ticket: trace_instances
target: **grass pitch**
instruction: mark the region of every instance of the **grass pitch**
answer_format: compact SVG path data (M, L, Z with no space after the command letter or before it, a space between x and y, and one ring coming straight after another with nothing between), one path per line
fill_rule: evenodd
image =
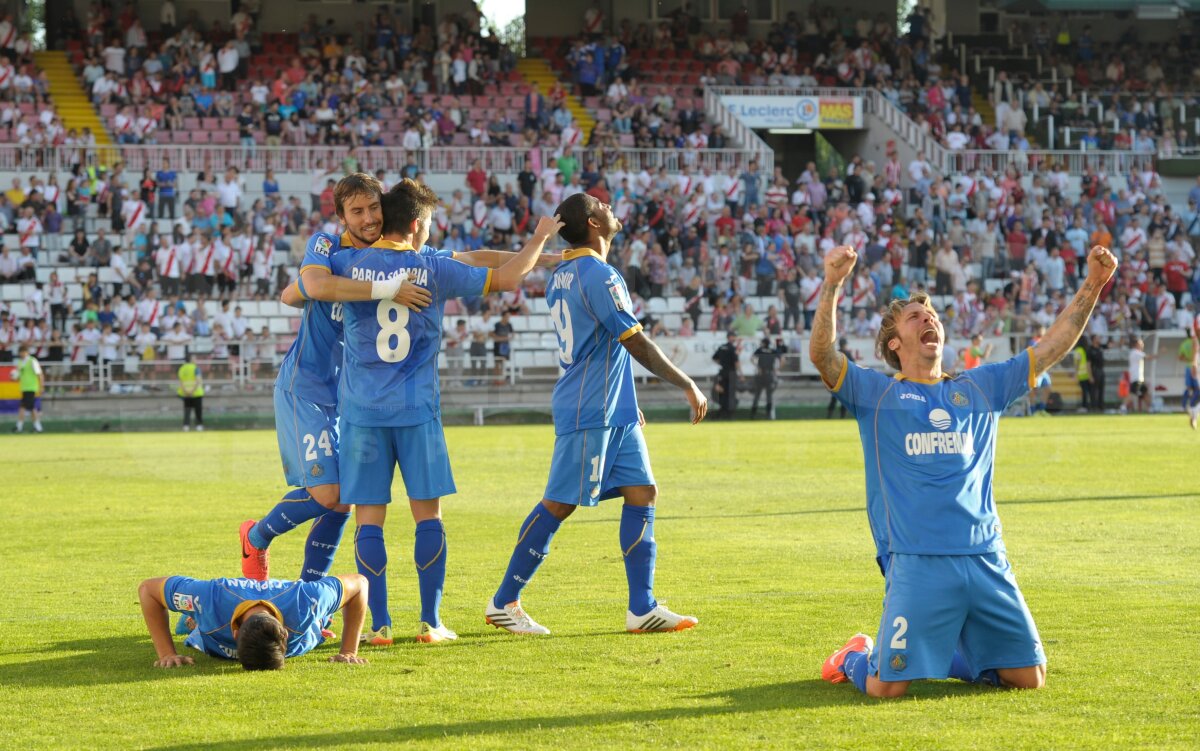
M501 577L519 524L544 487L553 435L550 427L454 428L446 431L460 492L445 504L450 561L443 618L461 637L455 644L431 647L405 642L388 649L363 649L372 664L359 668L325 662L337 647L328 644L274 674L245 674L239 666L198 655L194 668L158 670L137 608L136 585L144 577L180 573L203 577L238 575L237 523L265 512L284 490L273 435L268 432L3 436L0 607L0 745L6 748L318 749L407 745L434 748L1028 748L1193 748L1200 733L1200 555L1194 522L1200 507L1196 459L1200 441L1179 416L1007 419L1002 427L995 485L1011 558L1049 656L1049 685L1043 692L1004 692L950 681L916 684L908 699L883 703L819 681L819 663L856 630L876 631L883 593L864 514L862 454L852 421L649 425L646 431L660 487L657 594L674 608L700 617L698 629L675 634L630 636L624 633L625 585L617 538L618 501L580 512L563 525L547 562L523 598L532 615L555 632L548 638L517 638L484 625L481 608ZM417 625L416 579L411 566L412 521L401 503L388 521L392 615L402 633ZM274 575L297 575L303 537L296 532L272 546ZM351 550L344 545L334 571L354 571Z

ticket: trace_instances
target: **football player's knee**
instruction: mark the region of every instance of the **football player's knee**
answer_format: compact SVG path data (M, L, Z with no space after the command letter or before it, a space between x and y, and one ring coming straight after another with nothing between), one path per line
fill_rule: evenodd
M1046 682L1046 669L1043 665L1009 672L1005 672L1001 677L1006 686L1018 689L1040 689L1044 687Z
M308 488L309 493L315 501L324 507L331 510L335 510L340 501L340 490L338 485L334 484L327 484L314 487Z
M560 521L563 521L573 513L577 507L570 504L566 504L546 499L543 499L542 504L549 512L553 516Z
M877 679L869 678L867 682L867 694L874 698L898 698L905 695L909 684L905 681L900 682L886 681L882 681Z

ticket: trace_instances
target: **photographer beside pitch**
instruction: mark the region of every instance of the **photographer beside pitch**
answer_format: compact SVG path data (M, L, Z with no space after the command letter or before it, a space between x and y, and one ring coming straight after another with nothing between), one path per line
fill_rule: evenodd
M1102 290L1117 269L1117 259L1106 247L1094 246L1087 258L1088 275L1071 302L1038 343L1004 362L977 367L955 377L942 373L943 326L927 295L920 293L891 303L876 341L885 360L898 371L893 378L852 364L837 350L836 307L843 283L852 273L858 254L849 246L833 248L824 259L825 279L811 334L810 357L826 385L858 420L865 461L868 516L886 586L878 648L870 637L859 633L824 663L821 678L833 683L849 681L872 697L900 697L913 680L946 678L1018 688L1039 688L1044 685L1046 660L1038 633L1007 559L991 486L998 419L1009 405L1031 389L1039 376L1060 360L1080 338Z

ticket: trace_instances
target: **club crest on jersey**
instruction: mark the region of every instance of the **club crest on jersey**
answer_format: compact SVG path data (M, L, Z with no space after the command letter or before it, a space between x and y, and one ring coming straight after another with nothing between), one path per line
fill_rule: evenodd
M904 655L897 653L892 656L890 663L891 668L896 671L903 671L907 666L907 661Z
M179 612L194 612L195 608L195 601L193 596L180 593L174 593L172 599L173 609Z
M321 237L316 242L313 249L316 254L322 255L328 257L332 246L332 243L330 239L326 237Z
M951 402L956 406L962 407L968 405L969 401L965 394L956 391L952 393Z

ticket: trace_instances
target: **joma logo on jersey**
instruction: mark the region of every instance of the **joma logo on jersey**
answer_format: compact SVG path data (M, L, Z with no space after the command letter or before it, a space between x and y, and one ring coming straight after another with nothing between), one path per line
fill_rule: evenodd
M565 290L569 290L575 278L575 273L567 271L554 274L552 289Z
M919 394L913 393L902 393L898 395L900 400L914 400L919 401L923 403L927 401L925 397Z
M412 268L401 271L395 271L389 272L381 270L376 271L359 267L351 268L351 278L355 280L370 281L384 281L405 272L407 281L423 287L428 287L428 269L422 268Z

